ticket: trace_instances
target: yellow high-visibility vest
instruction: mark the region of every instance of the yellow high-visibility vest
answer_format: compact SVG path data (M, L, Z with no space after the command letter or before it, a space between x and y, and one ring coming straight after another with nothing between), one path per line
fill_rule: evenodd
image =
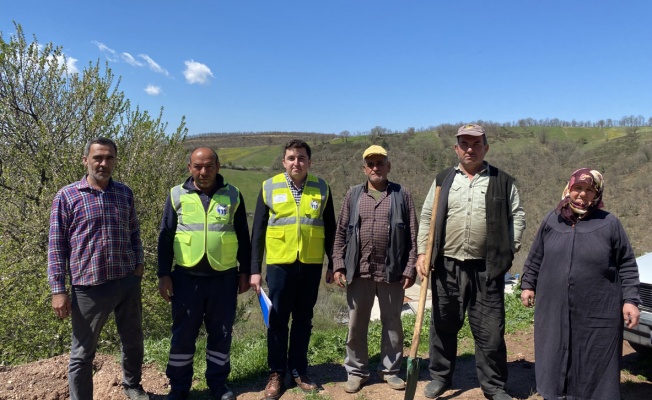
M240 203L239 189L227 183L212 196L207 213L199 196L195 191L187 190L181 185L176 186L171 189L171 203L177 214L178 222L173 246L176 263L181 266L188 268L197 265L206 253L210 266L217 271L223 271L236 267L237 259L238 242L233 223L235 213Z
M266 264L290 264L298 260L303 263L314 264L322 264L325 252L324 243L325 236L323 214L329 192L328 186L325 181L308 173L299 205L297 205L283 173L264 181L262 191L265 203L270 210L268 224L266 232Z

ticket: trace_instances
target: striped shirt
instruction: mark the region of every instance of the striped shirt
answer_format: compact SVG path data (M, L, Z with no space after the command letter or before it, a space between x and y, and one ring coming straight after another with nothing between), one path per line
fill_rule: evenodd
M133 272L138 264L143 264L144 256L140 236L139 226L135 209L133 193L128 186L112 180L104 191L91 187L85 177L79 181L64 187L54 197L51 211L48 253L48 281L53 294L66 292L66 274L70 274L72 285L96 285L122 278Z

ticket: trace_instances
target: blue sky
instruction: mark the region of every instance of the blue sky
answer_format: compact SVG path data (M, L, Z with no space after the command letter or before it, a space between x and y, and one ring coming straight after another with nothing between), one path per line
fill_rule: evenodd
M164 119L174 128L185 114L190 133L267 131L364 132L376 126L399 130L482 119L503 122L530 117L586 120L619 119L626 115L652 116L652 2L645 0L613 1L549 1L517 0L504 1L366 0L270 0L168 1L118 0L2 1L0 8L0 31L7 42L14 33L13 20L22 25L26 38L36 36L39 42L59 45L78 70L91 63L107 61L114 74L122 77L120 88L134 104L156 116L164 106Z

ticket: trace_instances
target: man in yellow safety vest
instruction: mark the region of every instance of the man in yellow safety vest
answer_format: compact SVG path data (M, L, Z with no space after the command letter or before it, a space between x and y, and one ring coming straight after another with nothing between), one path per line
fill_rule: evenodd
M225 385L230 369L230 350L237 295L249 289L249 276L251 251L244 199L236 187L226 182L218 172L220 166L218 156L212 149L203 147L191 152L188 169L192 176L182 184L172 188L165 204L158 245L158 271L160 295L171 304L173 321L171 346L166 372L172 386L167 400L187 399L192 384L195 344L202 322L208 335L206 350L206 381L213 397L218 400L234 400L234 393Z
M263 251L266 255L267 272L266 276L272 308L269 319L268 338L268 361L270 376L265 391L265 398L275 400L282 395L286 371L291 371L291 383L307 393L316 390L317 386L307 375L307 354L312 325L313 309L316 302L325 254L330 263L335 226L334 207L328 184L322 179L308 173L311 162L311 150L308 144L300 140L292 140L285 146L283 154L283 165L286 171L263 182L256 208L252 230L252 245L251 286L260 294ZM327 282L332 278L332 266L327 273ZM292 318L292 327L288 329L290 314Z

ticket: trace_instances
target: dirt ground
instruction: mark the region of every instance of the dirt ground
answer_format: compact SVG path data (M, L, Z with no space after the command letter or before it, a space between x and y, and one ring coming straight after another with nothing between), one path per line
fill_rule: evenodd
M13 367L0 367L0 400L63 400L69 398L67 382L67 355ZM391 390L375 376L355 395L345 393L342 387L347 378L343 366L330 364L309 367L309 374L322 385L319 396L310 396L311 399L390 400L403 400L404 392ZM542 400L535 392L533 339L531 332L521 332L506 336L509 366L508 392L516 399ZM622 395L624 400L648 400L652 398L652 368L646 362L647 367L642 367L643 357L637 354L625 342L624 347L623 371L621 379ZM94 398L98 400L125 400L120 384L121 374L120 367L114 356L106 355L97 355L94 365ZM452 388L439 399L484 399L477 381L473 357L459 357ZM152 400L164 400L169 388L165 374L153 365L145 365L142 384ZM258 382L232 386L239 400L260 400L267 379L262 376ZM416 399L424 399L423 389L428 381L427 369L421 369L416 395ZM296 388L285 391L281 400L298 400L307 397ZM191 398L195 400L209 399L208 391L193 391ZM422 364L427 364L427 360L422 360Z

